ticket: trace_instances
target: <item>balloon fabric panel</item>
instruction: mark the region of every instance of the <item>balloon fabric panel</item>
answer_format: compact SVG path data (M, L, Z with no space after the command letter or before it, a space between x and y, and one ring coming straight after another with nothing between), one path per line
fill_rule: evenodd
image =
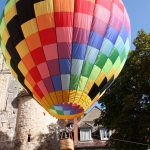
M32 96L52 115L61 119L72 119L81 116L94 102L98 100L116 79L123 67L126 61L130 47L130 23L128 15L124 6L121 0L59 0L55 1L51 0L39 0L35 1L31 0L2 0L0 3L1 12L0 13L0 43L4 57L13 75Z

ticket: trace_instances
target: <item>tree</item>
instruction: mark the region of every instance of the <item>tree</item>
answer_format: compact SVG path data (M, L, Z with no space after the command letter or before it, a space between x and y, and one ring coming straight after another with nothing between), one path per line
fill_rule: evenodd
M150 35L142 30L138 32L137 38L133 42L136 48L136 50L130 52L129 57L123 70L121 74L115 82L102 98L99 102L105 106L105 110L102 113L101 117L95 120L95 124L101 124L109 129L115 130L115 133L111 137L110 143L118 150L146 150L148 146L120 142L113 139L118 139L150 144L150 86Z

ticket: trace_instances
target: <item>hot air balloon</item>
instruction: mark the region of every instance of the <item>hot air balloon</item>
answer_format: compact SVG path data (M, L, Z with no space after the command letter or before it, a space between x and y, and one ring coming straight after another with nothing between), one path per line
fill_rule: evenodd
M52 115L60 119L72 119L76 117L80 117L88 108L98 100L116 79L123 67L127 58L130 46L130 21L122 0L0 0L0 43L5 60L13 75L30 94Z

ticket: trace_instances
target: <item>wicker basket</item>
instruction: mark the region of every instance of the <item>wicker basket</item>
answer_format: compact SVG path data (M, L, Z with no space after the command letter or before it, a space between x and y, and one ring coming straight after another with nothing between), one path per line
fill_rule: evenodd
M70 135L69 133L69 138L65 139L61 138L60 141L60 150L74 150L74 143L72 137L71 133ZM63 137L63 136L62 135L62 137Z
M72 139L68 138L69 139L61 139L60 142L60 150L74 150L74 144Z

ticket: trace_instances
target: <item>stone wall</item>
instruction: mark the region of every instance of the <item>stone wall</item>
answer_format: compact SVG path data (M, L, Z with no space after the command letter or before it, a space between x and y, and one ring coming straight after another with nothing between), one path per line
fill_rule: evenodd
M20 89L21 89L19 85L11 75L8 69L7 68L0 50L0 150L6 150L13 149L14 145L13 139L14 139L16 123L17 111L17 103L16 98Z
M9 84L8 82L9 82L10 75L11 77L10 73L7 68L2 55L1 50L0 48L0 106L1 104L0 108L0 112L1 111L6 109L6 102L7 96L7 92L6 92Z
M0 144L0 149L6 149L5 147L7 146L7 149L10 149L12 148L14 143L13 142L14 137L15 133L16 122L17 112L17 101L16 99L18 94L19 88L16 81L12 78L13 77L8 75L7 74L7 78L5 78L6 74L5 76L4 74L4 78L0 78L0 82L2 79L7 79L6 81L8 85L2 84L2 87L0 89L1 96L0 103L2 103L2 105L0 105L1 109L0 110L0 142L3 142L1 143ZM4 145L4 148L3 147Z

